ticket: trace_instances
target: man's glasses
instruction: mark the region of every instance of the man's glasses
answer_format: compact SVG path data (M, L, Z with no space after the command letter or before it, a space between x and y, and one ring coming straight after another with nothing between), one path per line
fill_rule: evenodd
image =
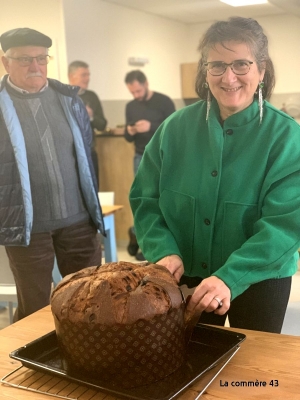
M204 65L209 73L213 76L219 76L225 73L227 67L230 67L233 72L237 75L245 75L249 72L250 68L253 63L252 61L242 60L237 60L233 62L228 64L224 62L218 61L208 62L204 64Z
M20 66L25 66L23 67L30 66L34 59L36 59L37 64L40 65L45 65L49 63L50 57L49 55L38 55L40 56L32 57L31 56L13 57L8 56L6 57L15 60L19 63Z

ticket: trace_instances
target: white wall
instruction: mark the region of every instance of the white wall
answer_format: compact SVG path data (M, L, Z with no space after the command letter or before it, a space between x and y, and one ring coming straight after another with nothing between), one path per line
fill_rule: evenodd
M128 65L127 61L129 56L145 56L151 61L141 68L147 75L152 89L166 93L174 99L181 98L179 67L180 63L198 61L197 47L201 36L210 24L186 25L98 0L0 0L0 34L15 27L32 27L52 37L53 45L49 52L55 57L49 64L49 76L67 83L67 64L75 59L82 59L90 64L92 75L90 87L97 92L102 100L124 100L132 99L124 83L124 75L130 70L135 68ZM269 37L270 53L275 65L277 81L274 93L300 93L300 18L292 15L257 18Z
M274 16L257 18L257 20L263 28L269 40L269 52L274 64L276 77L276 85L273 93L293 93L300 92L300 18L292 15L285 15L283 16ZM197 49L201 36L210 24L197 24L189 26L188 39L186 49L186 61L191 62L198 61L199 55Z
M186 25L99 0L63 0L65 23L68 63L78 59L86 62L90 65L91 75L90 88L96 91L102 100L121 100L132 98L124 83L124 78L127 72L133 69L140 69L144 71L149 81L150 88L168 95L173 98L181 98L180 77L180 63L184 60L185 46L188 39L187 34L188 29ZM143 67L133 67L128 64L128 58L133 56L146 56L150 62Z
M276 16L272 18L261 18L259 21L267 33L270 45L270 54L274 63L276 78L276 85L273 93L291 93L300 92L300 18L292 15L283 17Z
M53 44L48 53L53 56L53 60L48 65L48 76L60 80L66 80L67 73L66 72L67 65L66 56L66 51L64 31L64 23L61 2L60 0L0 0L0 35L8 30L23 27L27 27L38 30L51 37Z

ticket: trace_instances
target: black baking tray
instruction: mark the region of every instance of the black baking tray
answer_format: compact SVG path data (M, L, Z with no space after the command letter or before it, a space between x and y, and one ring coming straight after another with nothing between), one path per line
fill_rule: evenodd
M70 380L78 384L82 384L118 397L127 398L138 400L169 400L174 399L208 371L226 360L246 337L244 334L201 324L197 324L194 330L188 346L186 360L184 364L172 374L161 380L151 384L128 389L118 387L112 383L105 382L101 382L101 377L94 379L89 376L68 369L66 362L63 357L58 346L57 336L55 330L30 343L10 353L10 357L20 361L25 367L46 373L50 373Z

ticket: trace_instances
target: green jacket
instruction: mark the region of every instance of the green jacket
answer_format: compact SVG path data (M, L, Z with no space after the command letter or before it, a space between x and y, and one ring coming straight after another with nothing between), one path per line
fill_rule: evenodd
M259 125L259 113L256 99L248 108L227 118L222 126L219 121L219 107L213 100L208 122L205 122L206 102L201 101L175 112L161 125L148 145L131 189L130 196L138 242L147 260L154 262L172 253L182 257L186 276L199 276L203 278L214 275L223 280L230 289L232 300L247 289L250 285L267 279L291 276L296 272L298 255L297 250L300 246L300 126L291 118L264 101L264 113L261 125Z

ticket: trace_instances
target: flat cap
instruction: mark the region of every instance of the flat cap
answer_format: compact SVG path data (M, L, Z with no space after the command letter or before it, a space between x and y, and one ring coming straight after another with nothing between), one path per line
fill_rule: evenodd
M0 41L2 49L5 53L10 47L33 46L39 46L49 48L52 44L52 39L42 33L32 29L28 28L18 28L7 31L0 36Z

